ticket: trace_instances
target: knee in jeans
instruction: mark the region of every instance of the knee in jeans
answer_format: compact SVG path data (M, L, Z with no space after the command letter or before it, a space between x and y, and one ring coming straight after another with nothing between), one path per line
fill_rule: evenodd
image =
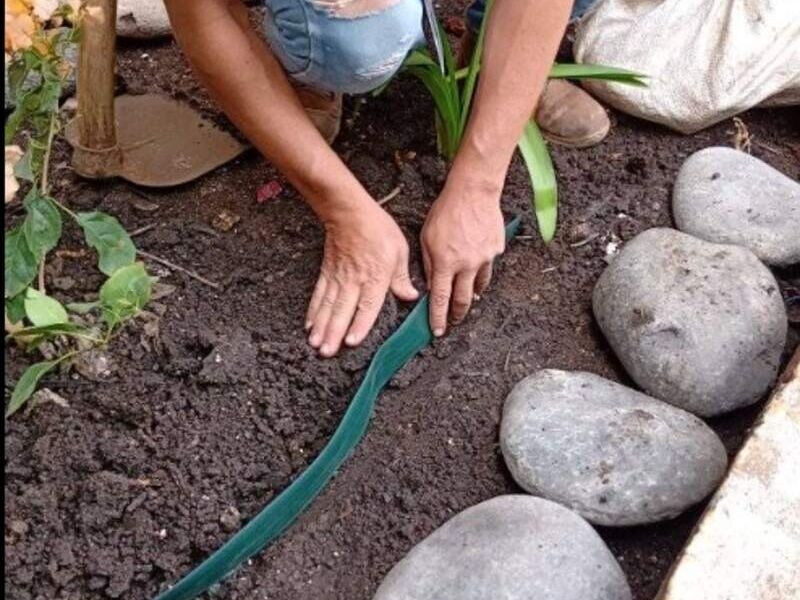
M356 93L364 92L379 86L390 78L399 68L409 51L423 41L422 26L422 0L309 0L316 6L327 12L333 25L323 31L322 39L325 55L325 69L341 91Z

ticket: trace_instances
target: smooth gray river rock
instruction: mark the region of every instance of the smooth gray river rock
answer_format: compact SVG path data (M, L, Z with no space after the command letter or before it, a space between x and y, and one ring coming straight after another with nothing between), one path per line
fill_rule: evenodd
M630 600L631 594L624 576L613 555L590 525L573 511L547 500L525 495L507 495L494 498L467 509L452 518L415 547L388 574L374 596L374 600L568 600Z
M726 450L716 434L694 415L634 390L591 373L547 369L536 372L517 384L505 401L500 433L501 449L507 465L517 483L528 492L557 502L575 510L592 523L609 526L624 526L655 522L674 517L712 492L723 478L727 464Z
M594 314L609 343L634 381L650 395L702 416L718 415L754 403L764 396L776 378L787 332L786 310L776 279L752 252L743 247L710 243L672 229L656 228L645 231L628 242L598 280L593 293Z
M672 204L674 217L678 229L707 241L745 246L768 265L783 266L800 263L800 184L764 162L743 152L724 147L710 147L695 153L686 160L679 171L674 187Z

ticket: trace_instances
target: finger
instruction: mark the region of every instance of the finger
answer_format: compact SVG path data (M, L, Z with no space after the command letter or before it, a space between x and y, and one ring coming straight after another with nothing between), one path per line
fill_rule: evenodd
M391 292L400 300L411 301L415 300L419 297L419 293L413 284L410 277L408 269L408 258L406 256L401 258L390 285Z
M468 313L473 299L476 275L476 271L464 271L457 275L454 282L451 306L452 304L451 321L454 323L460 323Z
M432 283L430 295L430 323L434 336L438 337L444 334L446 329L448 312L452 290L453 276L451 273L445 271L433 272L432 278Z
M328 323L339 293L339 285L333 280L329 280L327 284L325 292L322 297L319 308L314 318L309 339L309 344L315 348L319 348L322 343Z
M322 303L327 285L327 278L322 272L317 281L310 300L305 319L305 329L308 330L312 327L317 313Z
M493 264L490 262L480 268L476 277L475 288L475 294L480 295L487 289L491 280L493 271Z
M360 294L360 286L352 284L341 288L331 314L320 350L320 354L325 357L330 357L336 354L351 323L356 309Z
M368 284L363 287L358 301L356 313L352 323L349 328L345 342L349 346L356 346L362 342L372 328L380 312L386 292L386 285L374 284Z
M423 264L426 280L426 287L429 292L431 290L432 272L432 262L427 252L423 246L422 256L423 260Z

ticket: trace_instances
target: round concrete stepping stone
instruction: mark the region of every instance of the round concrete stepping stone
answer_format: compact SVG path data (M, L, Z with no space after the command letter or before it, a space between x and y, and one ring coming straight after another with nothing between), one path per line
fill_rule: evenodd
M678 229L707 241L740 245L748 248L766 264L777 266L786 266L800 262L800 184L760 160L740 151L724 147L711 147L695 153L686 160L678 173L673 192L673 213Z
M163 0L118 0L117 13L117 34L122 37L141 39L146 39L167 36L171 34L171 27L166 9Z
M787 316L779 288L771 273L752 252L743 247L710 243L671 229L657 228L645 231L629 241L599 279L593 294L593 309L600 327L620 360L636 383L650 395L702 416L718 415L753 403L763 397L775 379L787 332Z
M506 399L500 431L501 450L513 477L524 490L572 508L592 523L610 526L634 525L654 522L674 517L712 492L723 478L727 464L726 450L716 434L694 415L619 384L590 373L541 370L518 383Z
M407 556L390 571L374 596L374 600L532 600L629 600L631 596L625 577L610 551L590 525L577 514L553 502L525 495L507 495L491 499L459 513L411 550Z

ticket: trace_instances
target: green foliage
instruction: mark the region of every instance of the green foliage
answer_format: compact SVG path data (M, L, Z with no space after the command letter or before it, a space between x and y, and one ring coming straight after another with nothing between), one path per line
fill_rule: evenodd
M54 248L60 239L62 231L62 220L60 212L51 198L43 195L37 187L32 187L23 202L27 213L22 228L27 245L38 261L42 260L48 252Z
M136 249L130 237L117 219L107 214L95 211L86 213L77 213L76 220L83 230L87 244L91 246L97 251L99 260L99 268L105 275L111 275L119 269L133 263L136 256Z
M152 282L141 263L135 264L136 249L130 237L116 218L101 212L75 213L51 196L48 184L49 161L54 138L61 126L58 113L65 69L64 51L77 41L77 30L70 29L53 34L49 39L50 49L43 55L34 46L13 56L7 67L10 91L16 102L16 109L7 117L4 132L7 145L21 138L26 149L13 171L16 177L31 183L23 203L25 215L21 223L5 233L5 294L6 328L11 338L31 350L46 341L59 341L54 347L63 349L63 353L54 359L31 365L16 384L5 416L9 416L20 408L33 393L41 377L57 365L86 350L109 341L122 324L136 315L150 298ZM59 243L63 227L62 214L71 217L83 231L86 243L97 251L99 268L108 278L99 291L100 300L66 305L72 313L86 315L82 320L91 322L94 317L88 313L99 307L102 311L102 324L90 328L71 320L66 307L43 291L44 266L48 255ZM38 289L31 288L38 272L41 280Z
M557 219L557 185L555 171L544 139L538 127L534 121L530 120L527 124L518 146L528 170L534 192L533 205L540 233L544 241L548 243L552 240L555 234Z
M29 366L20 378L12 393L10 401L4 417L8 418L18 410L31 396L34 392L41 377L54 368L61 361L57 360L39 362Z
M434 60L426 50L416 50L409 55L404 63L403 70L415 76L425 85L433 100L436 110L436 126L439 151L449 161L455 157L466 127L479 73L484 44L485 28L488 19L484 17L468 67L457 70L452 59L452 51L446 35L442 32L442 38L445 61L444 69ZM557 187L555 170L544 140L536 124L531 120L525 129L518 145L530 175L534 191L533 205L540 233L545 242L549 242L554 238L557 221ZM623 69L601 65L556 64L550 70L549 78L596 79L617 82L630 85L646 86L644 75ZM491 0L486 5L486 15L491 8ZM385 86L374 93L379 94Z
M34 326L41 327L66 323L69 319L65 308L56 300L39 291L29 287L26 292L24 303L25 313L27 317Z
M103 285L100 290L100 300L103 318L110 329L114 328L119 324L135 315L146 305L150 298L153 280L147 273L142 263L136 263L122 268L115 272Z
M6 299L12 298L24 291L36 276L38 262L35 255L28 246L22 227L17 227L6 233L4 248L5 252L4 260L5 294Z

